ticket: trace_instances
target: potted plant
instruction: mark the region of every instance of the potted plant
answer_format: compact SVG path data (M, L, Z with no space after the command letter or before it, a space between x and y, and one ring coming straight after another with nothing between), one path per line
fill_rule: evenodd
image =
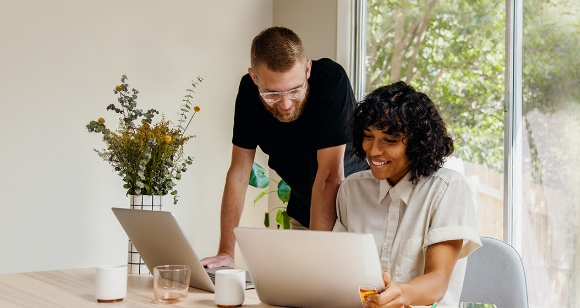
M290 218L286 211L286 205L290 197L290 193L291 189L283 179L277 182L266 175L266 171L258 164L254 162L251 171L249 181L250 186L263 189L260 193L254 200L254 205L263 197L271 193L276 192L278 197L283 203L283 207L277 207L265 212L264 223L265 227L270 227L270 212L276 210L277 210L276 221L279 229L281 227L284 229L290 229ZM277 189L272 191L268 189L271 180L277 183Z
M192 81L192 87L188 89L180 109L178 125L170 128L171 123L162 116L160 121L153 123L154 116L160 112L152 108L145 112L137 107L138 90L129 88L126 75L122 75L121 84L114 88L113 93L117 95L118 104L109 104L106 109L121 115L118 128L114 131L109 129L105 123L105 119L101 117L88 123L86 127L89 132L101 133L106 148L101 150L93 149L100 157L111 165L115 171L122 177L126 194L130 196L130 209L142 209L161 210L163 196L169 194L173 195L174 204L178 203L178 198L175 181L180 180L182 173L187 172L187 166L192 164L193 158L184 154L183 148L186 142L195 136L184 135L195 114L201 110L198 106L193 106L191 101L194 90L202 80L199 76L196 81ZM149 274L148 269L130 239L128 253L128 274ZM189 111L193 113L188 117Z

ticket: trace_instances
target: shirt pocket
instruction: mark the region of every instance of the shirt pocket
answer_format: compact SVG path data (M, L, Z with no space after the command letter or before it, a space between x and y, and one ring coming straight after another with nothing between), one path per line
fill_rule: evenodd
M397 257L395 271L395 282L406 282L423 274L424 270L424 253L422 248L423 244L423 237L401 241L397 254Z

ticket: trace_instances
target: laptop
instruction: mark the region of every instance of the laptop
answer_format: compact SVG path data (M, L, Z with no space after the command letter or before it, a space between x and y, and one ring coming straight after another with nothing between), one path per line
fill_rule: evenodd
M158 211L138 210L123 208L112 208L112 210L131 241L139 253L151 273L156 265L178 264L191 266L191 271L190 286L199 289L211 292L215 292L215 283L214 283L215 271L226 268L205 268L201 263L197 255L187 239L172 213L164 211ZM246 271L246 289L254 288L249 273Z
M296 230L283 230L236 227L234 231L238 244L253 281L259 299L265 304L296 307L361 307L361 297L359 291L360 285L372 285L380 292L385 289L380 262L373 235L339 232Z

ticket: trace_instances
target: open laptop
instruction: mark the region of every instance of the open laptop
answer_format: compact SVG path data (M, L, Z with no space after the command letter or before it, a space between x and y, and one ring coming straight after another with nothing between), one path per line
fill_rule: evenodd
M251 275L259 299L265 304L296 307L361 307L359 285L373 285L379 293L385 289L380 262L374 239L371 234L298 230L281 230L238 227L234 229L237 241L247 267Z
M151 273L155 266L171 264L189 265L191 268L190 286L199 289L205 290L211 292L215 291L214 277L215 271L224 268L205 268L201 263L197 255L179 226L172 212L160 211L137 210L122 208L112 208L112 210L131 241L139 253ZM246 289L253 288L249 273L247 273L246 284Z

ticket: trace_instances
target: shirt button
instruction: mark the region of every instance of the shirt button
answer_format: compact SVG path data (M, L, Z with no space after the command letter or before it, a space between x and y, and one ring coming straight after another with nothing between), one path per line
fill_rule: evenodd
M390 219L389 217L390 221L394 221L396 219L395 215L390 215Z

